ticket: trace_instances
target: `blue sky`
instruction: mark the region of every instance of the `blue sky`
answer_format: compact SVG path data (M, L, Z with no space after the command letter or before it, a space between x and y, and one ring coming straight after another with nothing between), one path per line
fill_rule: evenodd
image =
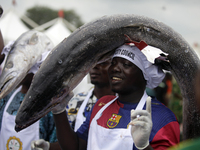
M191 1L185 0L16 0L17 4L15 8L19 13L23 14L27 9L32 7L36 5L47 6L51 8L59 10L60 9L73 9L81 16L82 20L86 23L105 15L120 14L135 14L142 15L156 19L168 25L183 36L191 45L195 42L200 43L200 0L189 0ZM2 0L1 5L5 11L12 7L12 0Z

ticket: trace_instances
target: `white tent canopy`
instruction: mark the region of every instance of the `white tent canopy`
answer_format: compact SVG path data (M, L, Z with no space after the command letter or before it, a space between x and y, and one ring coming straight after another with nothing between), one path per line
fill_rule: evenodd
M52 20L40 26L35 28L35 30L43 31L47 36L51 39L55 46L57 45L71 34L71 32L70 30L74 31L76 28L66 20L64 18L60 17L57 18ZM82 92L87 91L94 86L90 83L89 78L90 78L89 75L86 75L83 79L77 86L73 91L75 96L78 93ZM45 31L43 30L48 27L51 26L50 28Z
M29 30L20 19L20 18L17 12L13 9L11 9L11 10L4 14L3 14L1 19L0 20L0 26L1 32L3 36L5 44L6 44L10 41L14 41L15 40L23 33Z
M55 46L59 44L64 38L68 37L71 33L71 32L66 26L64 22L64 19L59 17L58 19L57 17L56 23L48 29L45 31L43 32L51 39Z

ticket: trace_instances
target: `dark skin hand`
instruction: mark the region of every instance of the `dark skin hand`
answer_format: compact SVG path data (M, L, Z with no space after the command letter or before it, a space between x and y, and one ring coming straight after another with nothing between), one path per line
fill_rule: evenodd
M63 149L68 150L66 149L73 150L85 150L87 147L87 142L82 139L78 138L78 137L75 132L74 132L70 126L68 121L66 112L63 112L63 113L56 115L54 115L54 119L56 124L57 132L57 136L60 144L62 148ZM89 73L90 75L91 83L95 85L94 90L94 94L98 99L105 95L114 95L114 92L111 91L110 83L109 82L109 78L107 72L110 65L111 60L108 60L108 61L98 64L93 68L91 69ZM67 136L67 137L65 136L66 134ZM66 144L69 143L71 144Z
M57 137L61 147L62 147L63 150L86 150L87 145L86 141L83 140L79 138L78 137L74 131L70 126L67 116L66 111L63 112L59 114L55 115L54 116L55 123L56 125L57 133Z
M78 138L78 137L74 131L71 128L68 121L66 112L56 115L54 115L54 119L56 124L57 132L57 136L62 149L66 149L72 150L74 149L85 150L87 146L87 144L85 140ZM108 73L107 72L110 65L111 60L109 60L102 63L98 64L93 68L91 69L89 73L90 75L90 79L92 84L95 85L94 88L93 93L97 98L98 99L106 95L115 95L115 94L111 89L109 81ZM53 147L52 146L53 143L51 143L50 150L57 150L56 147L57 146ZM71 135L66 137L64 135ZM69 145L66 143L70 143Z

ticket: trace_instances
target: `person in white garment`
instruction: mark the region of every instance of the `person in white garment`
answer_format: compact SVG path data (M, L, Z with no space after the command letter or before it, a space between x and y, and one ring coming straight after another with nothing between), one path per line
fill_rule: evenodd
M0 150L12 150L10 149L19 150L29 150L31 149L30 145L32 140L37 140L41 138L42 138L52 143L52 146L56 146L57 150L61 149L60 148L59 145L57 141L56 130L55 124L53 119L53 115L51 112L29 127L19 132L16 132L14 128L15 128L15 119L17 112L24 97L29 88L32 81L34 75L37 71L38 70L40 65L46 57L48 53L44 54L41 60L34 65L30 70L22 81L17 88L10 93L2 99L0 101ZM8 51L12 48L12 44L10 44L5 46L2 53L6 56Z
M67 104L71 95L69 94L68 98L64 99L62 103L55 107L52 111L56 125L56 130L59 143L62 149L69 150L86 150L84 149L93 150L129 150L144 149L146 150L155 149L159 150L167 148L178 143L180 139L180 131L178 122L174 113L158 101L155 97L150 98L146 93L146 87L155 88L163 79L165 75L163 71L157 66L149 62L144 54L135 46L126 44L117 48L114 55L110 66L108 70L112 91L118 94L118 96L109 95L103 97L98 100L88 115L85 121L75 133L69 123L64 105Z
M106 95L115 95L115 94L111 89L111 87L109 81L108 72L107 72L111 62L111 59L110 59L98 64L93 68L89 71L90 81L94 86L88 91L79 93L76 95L70 100L66 110L67 110L68 119L72 128L74 131L78 131L77 130L86 119L87 116L91 110L94 104L102 97ZM49 149L51 146L51 142L49 146L49 142L42 139L35 141L33 141L31 146L32 150L36 150L38 148L50 150Z
M93 68L89 71L90 81L94 86L87 92L78 93L77 95L70 100L68 105L67 107L68 119L70 123L72 128L76 131L86 119L86 118L88 114L91 110L93 106L97 101L97 100L106 95L115 95L111 88L109 81L108 72L107 72L111 62L111 59L110 59L106 61L98 64Z

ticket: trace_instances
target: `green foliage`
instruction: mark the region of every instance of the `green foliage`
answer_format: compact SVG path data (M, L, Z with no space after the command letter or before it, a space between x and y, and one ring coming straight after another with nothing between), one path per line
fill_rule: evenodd
M182 121L182 106L183 104L181 91L175 79L173 79L173 83L172 96L169 103L169 108L173 111L177 118L180 124Z
M57 17L58 15L57 16L57 11L54 10L47 7L37 6L34 7L27 10L26 15L28 17L38 24L41 25Z
M71 23L77 27L79 27L83 25L83 21L82 23L80 16L77 14L76 13L74 10L64 10L64 18Z
M35 22L39 25L41 25L54 19L58 17L58 14L59 10L55 10L45 6L35 6L31 8L26 11L25 15ZM79 27L84 24L83 23L81 20L81 19L77 13L73 10L63 10L64 14L64 18L69 22L74 25L74 26L78 28ZM31 27L26 24L30 29Z

